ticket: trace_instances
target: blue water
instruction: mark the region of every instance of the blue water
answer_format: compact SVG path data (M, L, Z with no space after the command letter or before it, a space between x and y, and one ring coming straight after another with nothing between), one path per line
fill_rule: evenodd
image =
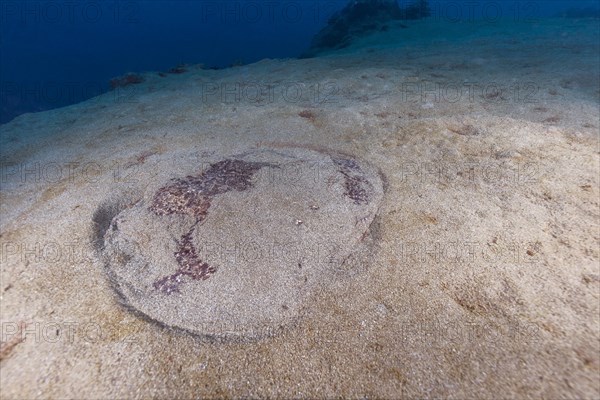
M4 123L23 113L49 109L79 102L108 90L110 79L128 72L167 70L179 64L203 64L208 67L224 68L233 64L250 63L266 58L298 57L308 47L314 34L320 30L334 13L344 7L350 0L309 0L291 1L269 0L123 1L2 1L0 5L0 123ZM598 0L564 1L459 1L431 1L432 20L443 19L461 22L477 19L513 18L517 20L554 17L570 8L598 10Z

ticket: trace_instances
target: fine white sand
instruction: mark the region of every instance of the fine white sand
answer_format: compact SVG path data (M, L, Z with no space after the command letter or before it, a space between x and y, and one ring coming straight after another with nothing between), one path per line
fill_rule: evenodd
M1 302L2 344L0 367L1 398L297 397L474 398L600 398L599 143L599 35L597 21L553 21L462 24L414 22L408 29L395 29L360 41L355 47L328 56L302 60L264 60L255 64L217 71L191 67L181 75L144 74L146 81L66 108L21 116L1 127ZM387 183L369 256L361 257L355 272L330 283L303 303L301 322L273 337L246 343L217 343L153 323L121 304L94 247L92 218L98 207L113 196L154 185L156 177L179 176L185 172L178 160L186 157L202 159L291 144L327 148L356 156L380 169Z

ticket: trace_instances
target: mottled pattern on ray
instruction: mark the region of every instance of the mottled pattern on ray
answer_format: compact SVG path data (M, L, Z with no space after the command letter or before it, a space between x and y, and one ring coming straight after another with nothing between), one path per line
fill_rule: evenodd
M201 260L193 243L191 237L198 223L206 218L213 197L233 190L242 191L251 187L251 180L255 172L269 164L228 159L210 165L207 171L195 176L188 176L183 179L175 179L173 183L158 189L148 210L159 216L175 214L183 214L192 216L196 218L196 223L178 242L178 247L174 256L180 268L174 273L163 277L153 283L154 288L166 294L179 293L179 288L183 281L183 277L186 276L194 280L205 280L218 269Z

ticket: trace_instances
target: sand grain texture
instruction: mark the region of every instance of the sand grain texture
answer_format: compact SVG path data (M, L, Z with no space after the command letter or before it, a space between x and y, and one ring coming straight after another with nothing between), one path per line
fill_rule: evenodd
M1 398L196 398L200 397L355 398L600 398L600 253L599 44L597 21L550 20L486 24L412 23L408 29L391 28L332 55L306 60L269 60L216 72L190 66L185 73L163 77L150 72L121 99L110 93L70 107L21 116L0 128L0 147L4 164L0 193L2 358L0 368ZM314 263L292 270L292 263L275 270L245 260L238 264L211 258L201 250L204 239L243 241L251 234L257 238L290 237L333 241L344 255L356 250L342 269ZM226 159L265 164L244 183L209 198L197 193L173 209L187 212L157 215L148 208L158 191ZM301 164L314 159L332 167L313 184L299 179L300 186L268 185L263 176L288 158ZM378 200L368 205L351 202L333 153L348 155L364 168ZM250 81L274 87L273 97L204 95L206 84L249 87ZM461 84L467 81L487 88L449 99L431 92L413 94L417 84ZM154 283L179 271L179 293L156 292ZM215 341L217 319L242 340ZM293 101L283 94L291 81L303 90ZM107 268L105 258L118 261L117 246L130 254ZM269 335L256 335L257 330L282 326ZM366 230L363 250L355 245ZM353 220L366 210L366 223ZM125 299L113 289L121 284ZM513 89L499 93L497 86Z

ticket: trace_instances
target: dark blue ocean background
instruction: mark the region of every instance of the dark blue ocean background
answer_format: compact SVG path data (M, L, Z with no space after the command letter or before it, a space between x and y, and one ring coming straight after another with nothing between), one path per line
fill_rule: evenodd
M289 1L267 0L119 1L3 1L0 8L0 123L5 123L22 113L40 111L76 103L109 90L109 79L130 72L167 70L179 64L203 64L207 67L225 68L233 64L247 64L266 58L295 58L307 49L314 34L320 30L331 16L347 4L349 0L311 0ZM476 1L470 0L458 1L431 1L432 23L439 19L463 22L476 19L494 21L500 18L527 19L531 20L560 17L577 18L598 14L598 0L564 1ZM403 6L411 1L401 0Z

